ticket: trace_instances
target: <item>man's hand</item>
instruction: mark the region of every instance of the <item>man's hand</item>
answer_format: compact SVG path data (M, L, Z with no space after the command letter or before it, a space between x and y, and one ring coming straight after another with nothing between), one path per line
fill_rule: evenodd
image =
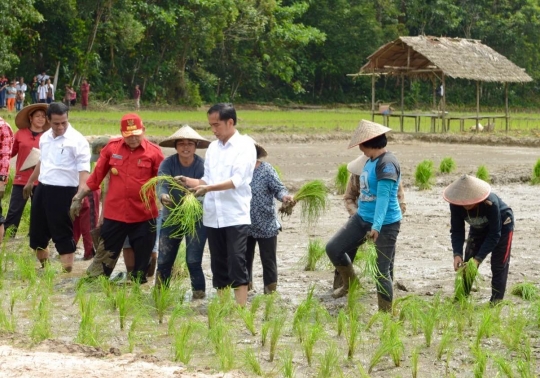
M379 235L379 232L373 229L369 232L368 237L369 238L373 240L373 242L377 242L376 241Z
M76 196L74 196L72 200L72 203L70 207L70 217L72 221L77 217L79 216L82 204L82 199Z
M454 257L454 270L456 271L462 267L463 265L463 260L461 256L457 255L455 256Z
M190 190L194 193L195 197L201 197L205 195L209 190L209 186L207 185L200 185Z
M407 209L407 204L404 202L399 202L399 206L401 210L402 214L403 215L404 215Z
M33 182L30 182L30 181L24 186L23 191L23 198L26 200L32 196L33 186Z
M175 176L174 179L176 183L182 186L187 187L188 187L187 182L187 177L185 176L179 175L181 176Z
M0 201L4 196L6 188L6 182L0 182Z
M160 200L163 205L167 207L169 207L173 206L173 202L169 194L162 194L160 198Z

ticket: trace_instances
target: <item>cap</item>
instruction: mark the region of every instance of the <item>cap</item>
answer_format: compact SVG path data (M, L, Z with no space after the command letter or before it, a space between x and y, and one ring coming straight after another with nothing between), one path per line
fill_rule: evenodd
M134 135L142 135L144 127L142 120L137 114L131 113L123 116L121 120L121 131L123 137L128 137Z

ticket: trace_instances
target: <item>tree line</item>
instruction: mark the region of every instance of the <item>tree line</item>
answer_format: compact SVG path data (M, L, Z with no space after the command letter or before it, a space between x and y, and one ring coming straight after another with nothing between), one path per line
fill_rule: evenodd
M371 103L371 79L364 76L353 80L345 74L355 73L378 47L402 35L430 35L479 39L523 68L535 79L540 77L540 3L536 0L182 0L2 0L0 4L0 74L29 78L46 69L50 75L59 67L59 89L66 83L78 86L83 78L88 78L95 96L101 100L122 101L132 96L134 85L140 84L145 102L193 105L216 101L290 103ZM476 84L461 80L447 82L449 103L466 106L475 104ZM513 106L536 106L538 86L534 83L511 86L510 99ZM407 82L406 103L410 107L431 102L431 82ZM386 101L398 100L400 89L396 79L388 78L377 81L377 98ZM482 103L491 106L503 106L503 86L498 84L482 84Z

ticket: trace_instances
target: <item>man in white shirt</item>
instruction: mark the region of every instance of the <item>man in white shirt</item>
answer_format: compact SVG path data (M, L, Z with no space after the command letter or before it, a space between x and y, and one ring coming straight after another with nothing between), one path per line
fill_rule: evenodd
M48 243L52 239L59 254L63 268L67 273L72 270L76 245L73 238L73 224L69 215L72 199L77 192L80 183L85 183L89 175L90 169L90 150L89 145L85 137L71 126L68 120L68 108L64 103L54 102L47 108L47 117L51 128L42 135L38 144L41 151L41 158L23 191L23 197L28 198L32 193L34 180L39 179L32 202L30 217L30 246L36 253L37 258L44 265L49 257Z
M178 180L185 185L194 189L196 197L206 195L204 200L203 223L207 230L211 259L211 267L213 275L213 286L220 291L230 286L234 289L236 302L243 307L247 301L248 285L249 279L246 264L246 244L249 226L251 222L250 215L251 190L250 185L256 161L256 150L252 140L240 134L235 128L237 120L236 112L232 104L219 103L213 106L208 110L207 115L212 131L218 140L211 143L206 153L204 166L205 170L204 175L200 180L179 175Z

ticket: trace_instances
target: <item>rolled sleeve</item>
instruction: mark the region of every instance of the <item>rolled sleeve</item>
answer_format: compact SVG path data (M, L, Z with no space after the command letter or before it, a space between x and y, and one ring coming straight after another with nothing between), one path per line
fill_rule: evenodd
M237 188L245 184L249 184L251 180L256 161L256 150L253 144L247 144L246 148L242 149L241 153L239 153L236 159L233 164L232 176L230 178L235 188Z
M81 142L77 147L77 168L78 172L87 171L85 172L90 172L90 157L91 159L90 148L88 143L86 140L82 141Z
M94 191L100 188L101 183L109 172L110 167L108 163L111 155L111 153L109 145L106 145L102 150L95 166L94 170L91 174L86 183L90 190Z
M385 179L379 181L377 187L377 197L374 218L372 228L378 232L381 230L388 208L389 201L390 197L391 188L393 184L393 180Z

